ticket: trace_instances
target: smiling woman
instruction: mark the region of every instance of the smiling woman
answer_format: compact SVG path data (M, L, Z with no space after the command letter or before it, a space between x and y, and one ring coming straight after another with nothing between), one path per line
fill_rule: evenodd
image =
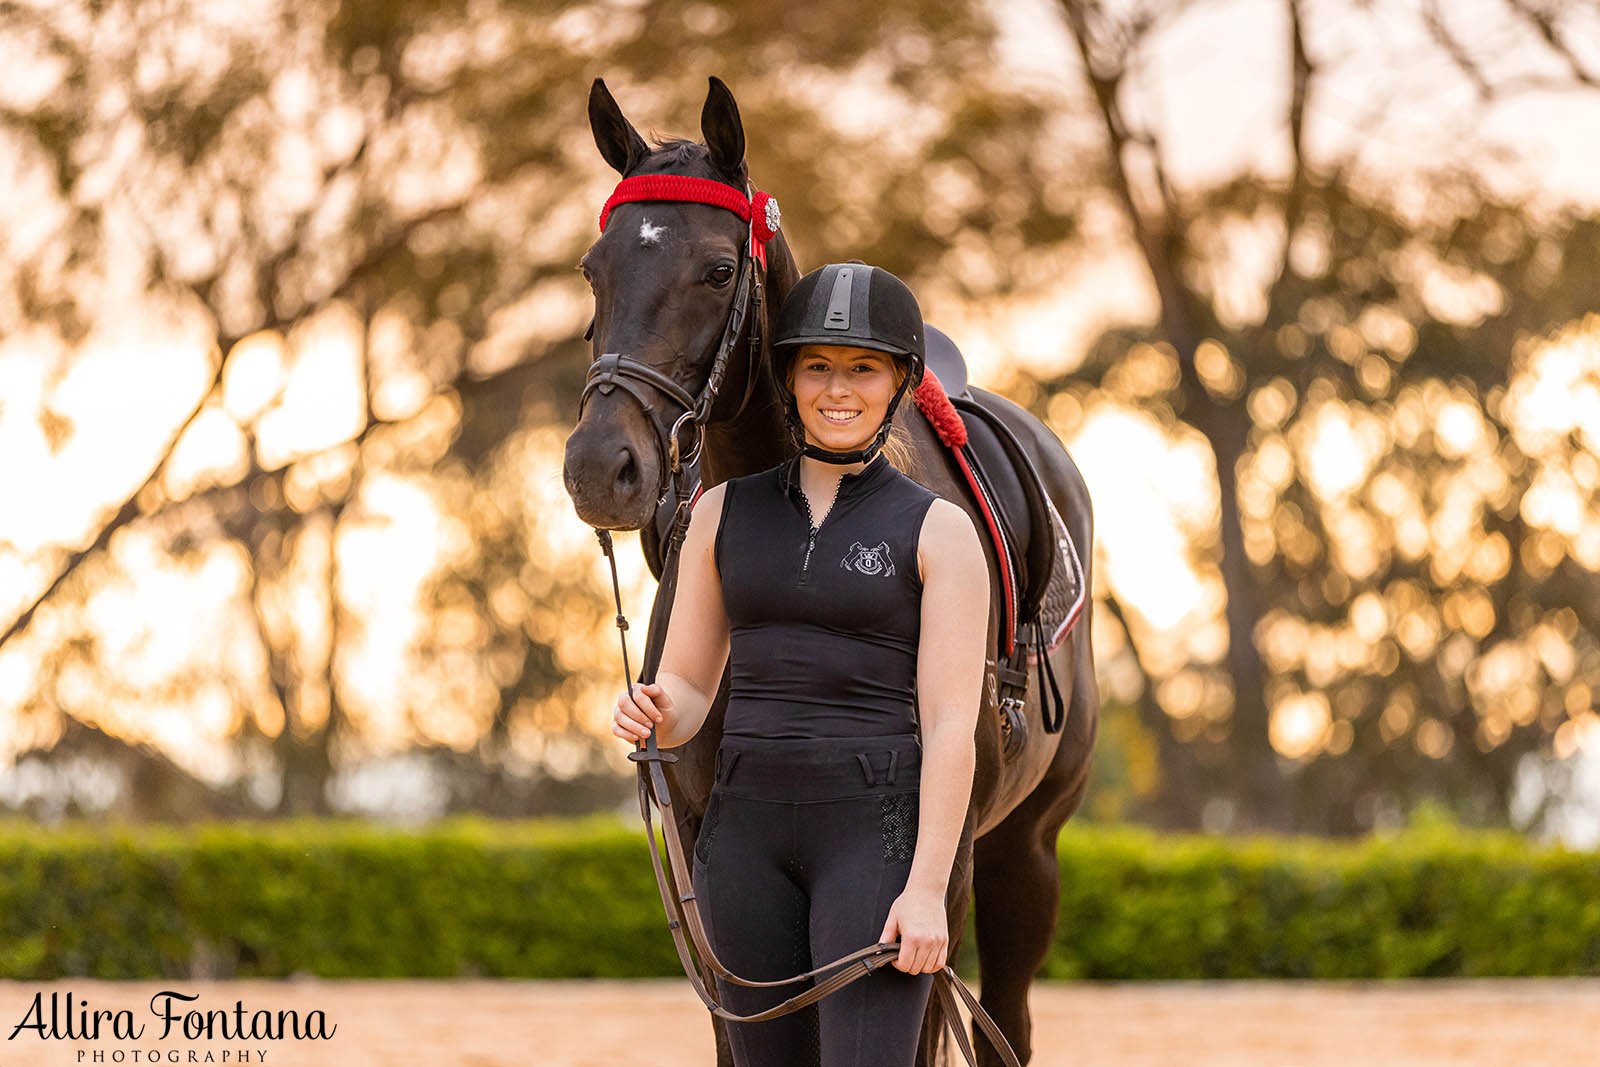
M889 397L897 393L907 374L898 362L880 351L852 346L814 345L801 346L787 368L785 379L789 392L794 395L804 430L818 443L841 451L865 447L885 419ZM906 427L892 419L882 449L890 464L907 473L914 454Z
M682 545L675 602L656 680L619 697L614 732L631 743L652 735L664 749L688 743L705 723L726 667L729 691L706 812L698 832L691 881L712 951L740 981L716 980L736 1067L819 1061L837 1067L911 1067L935 974L946 970L951 937L945 899L974 781L976 716L981 697L990 579L975 526L965 511L892 466L885 455L896 406L923 377L925 350L920 309L908 288L889 272L855 262L829 265L800 279L785 298L773 331L772 368L799 454L776 467L716 484L701 497ZM784 979L874 945L899 947L890 965L799 1009L760 1020L785 999Z
M908 287L894 274L858 261L825 266L805 276L788 295L779 313L772 350L774 361L789 361L775 368L787 389L785 418L798 450L806 457L834 466L859 464L884 447L896 425L892 418L907 389L921 381L925 347L920 307ZM846 404L860 381L862 404L874 392L873 375L881 385L894 376L882 406L850 419L848 412L859 405ZM894 466L904 471L914 451L902 429ZM845 422L829 422L818 405L836 403L835 416L844 416ZM797 388L807 390L804 400L796 392ZM836 442L844 446L840 451L829 447Z

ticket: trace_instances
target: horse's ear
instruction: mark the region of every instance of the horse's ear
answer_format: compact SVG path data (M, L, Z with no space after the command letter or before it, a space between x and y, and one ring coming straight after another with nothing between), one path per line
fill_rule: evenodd
M624 116L601 78L596 78L592 85L588 103L588 115L595 140L602 157L621 174L626 175L631 165L648 153L648 148L642 137Z
M729 177L742 178L747 174L744 163L745 151L745 137L741 119L732 93L719 78L711 75L709 89L702 113L702 132L713 163Z

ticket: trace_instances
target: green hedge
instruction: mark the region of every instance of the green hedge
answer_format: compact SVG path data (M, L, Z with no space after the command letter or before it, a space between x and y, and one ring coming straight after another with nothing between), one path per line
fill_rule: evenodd
M284 976L299 971L327 977L386 976L646 977L679 974L638 822L598 817L565 822L452 819L414 832L343 820L117 829L0 824L0 979ZM1048 978L1131 979L1282 977L1348 978L1600 974L1600 854L1536 847L1516 837L1434 828L1385 840L1245 839L1161 835L1137 829L1069 826L1060 841L1062 896L1055 942L1041 973ZM970 925L959 963L970 977L975 962Z
M1041 973L1052 978L1133 979L1230 978L1363 978L1600 975L1600 854L1534 846L1516 835L1441 829L1409 831L1387 840L1251 839L1163 836L1131 829L1065 832L1061 839L1062 897L1056 941Z

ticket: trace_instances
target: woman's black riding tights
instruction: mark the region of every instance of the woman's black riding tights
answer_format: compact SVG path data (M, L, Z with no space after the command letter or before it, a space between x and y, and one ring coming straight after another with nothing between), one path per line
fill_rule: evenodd
M731 972L754 981L786 978L878 942L891 905L906 885L917 836L920 742L915 734L823 740L723 738L716 760L716 780L696 845L692 878L713 949ZM904 973L887 962L870 974L800 1010L774 1019L727 1024L736 1067L912 1067L934 975ZM806 990L810 982L767 988L742 986L717 978L721 1004L741 1016L767 1009Z

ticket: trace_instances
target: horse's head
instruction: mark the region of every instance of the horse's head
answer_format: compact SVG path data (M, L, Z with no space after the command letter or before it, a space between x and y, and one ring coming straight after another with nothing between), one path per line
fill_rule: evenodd
M686 401L702 397L733 311L736 325L746 305L734 309L743 289L759 289L761 265L748 259L749 225L731 210L701 202L650 199L613 204L606 217L602 235L583 256L580 266L594 293L593 352L596 359L586 383L578 424L566 443L563 480L582 520L599 528L638 529L650 521L665 483L675 425L685 421ZM587 107L591 126L601 156L625 178L671 174L717 183L746 196L748 187L743 126L731 91L713 76L701 119L705 143L667 139L651 149L623 114L600 78L593 83ZM756 316L752 309L734 341L725 385L710 403L708 418L727 418L747 395L749 331ZM677 433L686 451L696 447L696 427L691 425ZM739 285L742 262L750 281Z

